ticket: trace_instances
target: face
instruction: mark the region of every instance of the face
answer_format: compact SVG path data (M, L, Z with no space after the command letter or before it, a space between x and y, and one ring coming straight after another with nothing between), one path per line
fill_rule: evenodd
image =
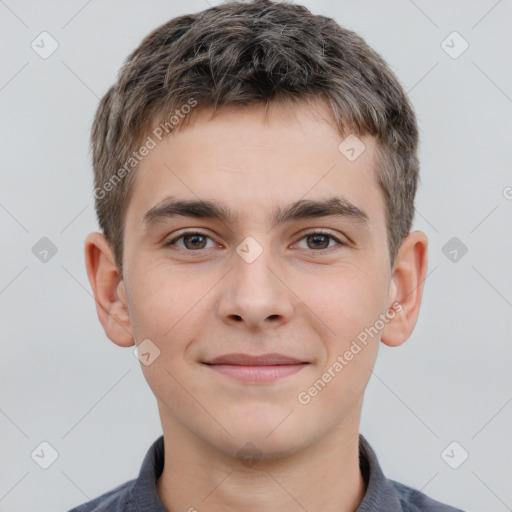
M125 221L123 290L135 343L145 342L158 357L141 369L158 402L163 428L178 424L207 445L231 455L250 441L264 452L286 454L302 449L338 429L358 424L363 394L376 358L383 323L378 321L391 305L391 272L386 235L385 206L374 169L374 140L360 136L366 148L354 161L338 150L342 139L326 106L319 103L317 107L274 105L269 120L258 105L247 109L226 108L212 120L200 113L194 123L160 142L140 163ZM278 353L302 364L259 367L209 364L217 357L235 353L253 356ZM356 348L353 343L371 328L379 330ZM207 206L197 203L177 210L176 201L209 202ZM313 202L323 204L311 209Z

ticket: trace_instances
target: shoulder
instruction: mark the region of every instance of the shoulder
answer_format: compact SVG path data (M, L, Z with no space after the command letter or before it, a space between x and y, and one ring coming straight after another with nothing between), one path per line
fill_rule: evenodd
M122 484L107 492L68 511L69 512L127 512L131 510L131 490L135 481L135 479Z
M465 512L463 510L444 504L429 497L420 491L393 480L389 480L396 490L398 494L404 512Z

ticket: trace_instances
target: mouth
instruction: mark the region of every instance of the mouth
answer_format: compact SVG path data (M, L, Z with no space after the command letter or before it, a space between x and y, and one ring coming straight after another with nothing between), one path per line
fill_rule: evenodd
M280 354L266 354L259 356L253 356L246 354L227 354L202 363L212 370L225 376L241 381L253 383L263 383L272 382L285 377L295 374L300 371L310 363L308 362Z

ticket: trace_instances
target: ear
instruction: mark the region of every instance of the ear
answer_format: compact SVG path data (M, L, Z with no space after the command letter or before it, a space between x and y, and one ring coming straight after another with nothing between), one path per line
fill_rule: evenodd
M134 341L128 307L127 307L123 281L117 268L110 245L102 233L92 233L87 236L85 243L85 257L87 273L95 298L98 317L109 339L118 345L125 347L134 345Z
M388 298L388 317L392 319L386 324L381 336L381 341L388 346L399 346L409 338L415 326L419 313L427 267L427 259L428 239L422 231L413 231L406 236L395 259Z

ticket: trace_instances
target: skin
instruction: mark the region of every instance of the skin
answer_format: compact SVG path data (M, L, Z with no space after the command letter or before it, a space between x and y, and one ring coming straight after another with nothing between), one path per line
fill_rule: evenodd
M291 107L276 103L267 121L260 106L241 108L226 107L212 121L200 112L190 126L165 138L141 161L127 213L124 237L123 276L118 273L110 247L101 233L90 233L85 244L87 272L97 303L98 316L110 340L125 348L149 338L161 353L150 365L140 364L145 377L157 399L165 443L165 466L156 488L167 511L187 510L216 511L316 510L354 512L367 492L358 462L358 438L363 395L375 363L380 342L397 347L409 338L418 317L427 267L427 238L420 230L407 234L392 267L388 253L384 199L375 175L375 140L360 136L367 149L354 161L349 161L337 148L342 140L328 107L320 101L315 108L305 103ZM267 384L242 383L212 370L201 362L232 351L251 354L282 353L309 363L298 373ZM350 217L325 217L296 220L273 227L270 219L275 206L285 206L300 199L322 199L339 194L369 215L367 225ZM240 217L233 225L214 219L179 217L161 220L148 228L142 220L146 212L169 197L216 201L232 208ZM297 400L298 393L308 390L365 329L369 327L395 303L402 305L360 352L306 405ZM250 264L236 252L237 246L250 235L264 251ZM197 229L209 238L193 241L182 238L169 247L164 244L181 234L186 228ZM237 454L243 446L257 446L257 461L250 466ZM326 236L316 242L306 234L323 228L346 245Z

